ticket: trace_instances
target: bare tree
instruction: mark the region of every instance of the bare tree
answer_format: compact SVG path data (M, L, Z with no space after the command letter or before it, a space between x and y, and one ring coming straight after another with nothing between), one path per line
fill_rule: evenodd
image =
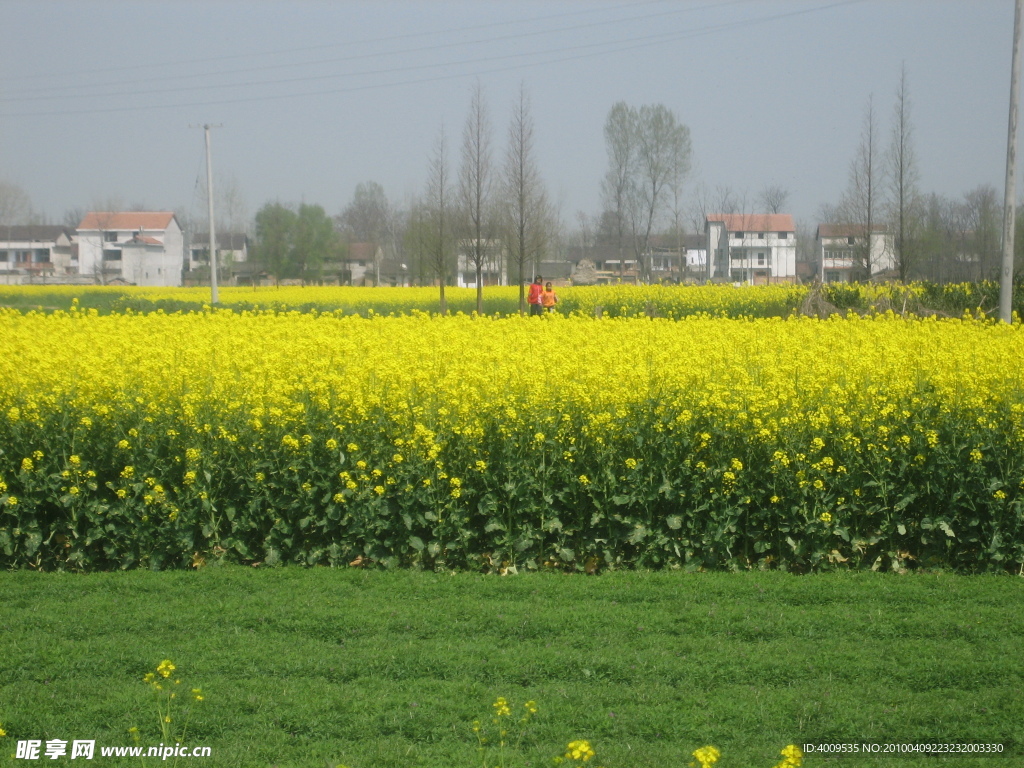
M479 80L472 90L470 108L463 134L462 159L459 176L459 193L465 233L468 237L468 256L475 270L477 312L483 314L483 268L494 239L494 217L492 195L491 127L482 87Z
M382 186L378 182L370 181L356 185L353 199L334 220L351 242L369 243L373 244L374 284L380 284L380 254L393 237L393 210Z
M0 181L0 226L6 227L31 223L33 215L33 210L30 198L23 188L16 184Z
M454 192L451 187L446 135L443 126L439 132L430 162L424 203L429 227L429 235L426 260L440 287L440 310L442 315L447 315L447 305L445 295L445 289L448 278L452 239L452 199Z
M912 142L912 126L910 122L910 102L907 90L906 67L904 62L896 95L890 146L886 157L889 183L889 199L890 219L893 223L896 264L901 282L906 281L914 261L913 234L914 226L919 217L920 203L917 185L918 177L916 159Z
M865 113L860 142L850 166L849 186L841 204L846 215L847 223L857 225L858 229L863 231L863 238L858 240L855 246L855 254L863 279L870 279L875 267L871 245L873 232L877 222L877 212L881 171L878 161L877 128L872 96L869 98Z
M649 282L651 274L650 255L650 236L665 203L665 191L673 182L674 176L681 180L689 172L691 155L689 129L679 122L672 111L660 104L642 106L638 112L637 171L636 182L633 186L634 202L630 207L634 249L640 268L640 281Z
M526 310L525 286L527 263L537 263L546 247L549 233L549 203L535 162L533 144L533 126L529 99L524 88L521 84L519 98L514 106L508 132L508 144L504 171L505 225L510 252L510 259L519 287L519 310L522 315Z
M773 214L777 214L782 213L789 198L789 191L777 184L764 185L759 195L759 202L764 213Z
M624 273L625 253L625 238L632 187L635 182L637 118L636 111L623 102L618 102L611 109L605 124L604 133L609 162L609 168L602 183L602 195L605 209L613 214L612 222L619 252L620 275Z

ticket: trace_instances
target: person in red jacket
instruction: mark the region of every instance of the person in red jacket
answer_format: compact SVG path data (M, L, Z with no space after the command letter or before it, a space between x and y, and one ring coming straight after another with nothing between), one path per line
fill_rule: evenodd
M543 281L542 276L537 275L534 281L530 286L527 301L529 305L529 311L530 315L541 315L543 312L543 307L541 303L541 295L543 291Z

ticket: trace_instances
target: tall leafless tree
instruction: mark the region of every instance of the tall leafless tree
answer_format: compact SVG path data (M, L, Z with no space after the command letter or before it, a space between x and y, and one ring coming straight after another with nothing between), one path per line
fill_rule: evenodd
M459 191L467 255L475 270L477 312L483 314L483 267L490 251L493 247L495 220L492 195L493 186L491 149L492 131L488 111L484 99L482 86L478 81L474 86L471 94L470 109L463 132L462 159L459 175Z
M448 278L453 238L452 225L453 190L449 170L446 134L442 125L438 135L430 162L424 202L429 224L429 241L427 259L431 272L438 281L440 289L439 297L441 315L447 315L447 304L445 296L445 289Z
M870 279L875 269L871 245L873 232L878 220L877 212L882 169L878 161L877 123L873 103L873 97L869 97L861 133L861 139L850 167L849 185L841 205L848 223L863 231L863 238L856 240L855 253L863 279Z
M514 269L519 289L519 310L522 315L526 310L525 288L528 264L536 264L546 247L549 234L549 202L534 158L534 129L529 100L525 87L521 86L519 97L514 107L508 130L508 144L505 161L503 190L504 194L505 228L509 249L511 265Z
M689 129L678 121L673 112L661 104L641 106L638 114L637 167L636 182L633 186L635 201L631 206L634 253L640 266L640 280L649 283L651 276L650 251L650 237L666 202L666 191L689 173L691 152Z
M605 210L612 212L614 229L618 245L620 275L624 273L626 237L629 217L629 208L635 176L637 144L636 111L623 102L618 102L611 109L605 124L604 132L609 164L609 168L602 183L602 194Z
M904 62L896 95L890 144L886 158L889 184L889 210L894 232L894 243L896 262L900 280L905 282L908 278L915 256L913 233L920 209L917 165L912 140L912 126L910 120L910 101L907 89L906 66Z

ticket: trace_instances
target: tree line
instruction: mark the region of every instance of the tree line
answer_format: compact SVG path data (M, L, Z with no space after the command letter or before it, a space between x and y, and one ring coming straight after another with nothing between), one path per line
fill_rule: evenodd
M651 255L654 241L680 243L685 232L701 233L708 213L783 213L791 193L779 184L766 183L755 196L721 184L712 189L702 182L690 183L692 151L689 128L664 104L634 106L620 101L610 108L604 127L607 167L601 181L601 212L576 212L572 227L551 200L537 162L533 119L527 89L519 87L502 144L498 142L483 86L477 81L470 89L468 109L457 154L452 155L447 128L440 126L426 163L426 178L420 192L397 204L374 180L358 184L351 201L333 218L320 205L267 202L253 217L251 257L273 280L439 286L440 306L445 309L444 287L455 284L460 270L464 281L477 285L477 306L481 310L484 285L500 277L520 286L520 305L525 309L525 285L542 262L560 260L571 246L583 252L598 246L618 255L619 270L632 261L641 282L652 280ZM887 134L883 137L873 96L865 107L860 137L849 166L847 185L835 203L822 205L815 223L845 224L866 234L884 229L892 239L896 276L902 280L956 281L994 278L999 270L1001 238L1001 198L991 185L978 187L957 200L921 191L906 67L900 73ZM18 186L0 182L0 224L40 222L26 194ZM867 235L855 244L860 279L868 279L877 271ZM815 261L814 228L798 222L798 260ZM227 185L227 202L236 221L239 202L237 185ZM1018 261L1024 251L1024 238L1017 238ZM181 212L179 219L187 229L191 218Z

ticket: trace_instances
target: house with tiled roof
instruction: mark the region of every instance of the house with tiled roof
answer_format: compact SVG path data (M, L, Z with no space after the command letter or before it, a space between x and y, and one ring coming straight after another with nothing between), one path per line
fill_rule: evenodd
M745 284L763 284L797 282L796 258L796 233L793 217L788 214L708 214L705 219L706 256L709 280Z
M136 285L153 286L181 286L184 256L182 230L173 212L112 212L94 211L86 214L78 226L79 274L92 276L98 282L105 283L116 280Z
M870 238L866 237L867 227L861 224L841 224L819 224L816 235L817 277L821 282L848 282L889 276L895 268L895 255L893 238L885 226L872 226Z

